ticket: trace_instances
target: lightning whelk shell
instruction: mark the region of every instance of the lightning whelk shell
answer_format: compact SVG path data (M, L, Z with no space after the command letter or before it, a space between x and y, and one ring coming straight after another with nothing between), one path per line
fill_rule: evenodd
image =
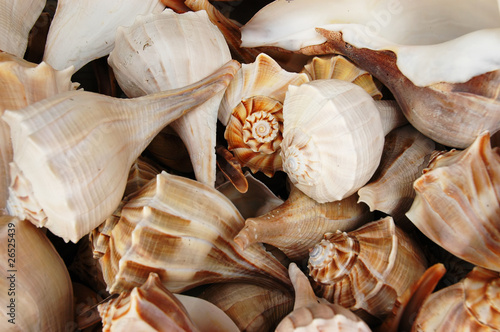
M317 295L337 304L341 305L353 311L366 321L375 322L379 319L384 319L392 310L398 297L420 278L425 271L427 263L422 251L411 238L395 225L392 217L386 217L377 221L369 223L349 233L341 232L325 235L325 239L318 243L311 251L308 264L309 273L316 283L313 287Z
M489 133L485 132L477 138L471 146L464 150L454 150L441 154L432 160L422 176L414 182L416 197L411 208L406 215L424 234L440 246L462 259L477 265L496 271L500 271L500 263L498 259L500 248L498 240L500 236L500 152L498 148L492 149L490 145Z
M3 118L10 126L13 144L14 158L11 168L13 172L11 188L12 192L9 197L10 208L39 226L44 226L65 240L75 242L100 224L107 217L112 214L121 201L130 167L156 134L166 125L225 88L239 67L237 62L231 61L206 79L182 89L172 90L133 99L120 99L83 91L72 91L56 95L16 111L6 111ZM27 196L35 208L23 209Z
M109 245L104 256L100 260L110 293L117 293L142 285L151 271L157 273L166 287L173 292L181 292L199 285L217 282L232 281L249 282L271 287L286 288L289 284L286 268L260 245L254 245L243 251L234 243L233 238L243 225L243 219L237 209L228 199L215 189L190 179L162 172L129 200L122 210L120 220L112 230Z
M161 12L165 7L159 0L133 1L123 2L119 0L112 0L103 2L98 0L59 0L53 20L50 26L45 47L44 60L54 68L60 70L73 66L75 72L89 62L109 54L114 45L116 31L119 26L128 26L132 24L137 16L155 12Z

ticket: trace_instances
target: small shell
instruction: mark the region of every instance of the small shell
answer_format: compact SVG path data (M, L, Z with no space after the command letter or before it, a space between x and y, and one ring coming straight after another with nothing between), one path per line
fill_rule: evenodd
M375 83L371 74L355 65L344 57L340 55L333 54L318 57L314 57L307 62L302 72L307 74L310 80L327 79L339 79L359 85L361 87L376 100L380 100L382 98L382 94L379 88Z
M174 292L180 292L200 285L217 282L234 281L250 282L267 286L285 288L289 285L285 267L261 246L257 245L241 250L232 239L243 225L243 220L236 208L226 197L213 188L190 179L162 172L129 200L122 210L120 220L112 230L109 245L104 256L100 260L110 293L117 293L142 285L150 272L158 273L164 285Z
M455 284L430 295L422 306L415 319L412 331L434 331L438 332L445 331L498 331L500 327L500 278L498 272L491 271L478 267L476 267L468 274L466 278Z
M378 167L382 153L385 135L379 112L372 98L360 87L352 83L334 79L313 81L297 86L289 86L283 109L284 125L283 140L281 146L282 152L283 168L294 185L310 197L321 203L340 200L353 194L362 186L367 183Z
M391 217L387 217L378 221L369 223L354 231L347 233L339 231L335 234L329 235L312 249L308 263L309 273L316 283L315 288L316 294L332 302L343 306L355 312L366 321L374 322L378 319L384 319L392 310L398 296L419 279L426 269L426 262L423 253L409 237L395 225Z
M299 261L308 257L310 248L320 241L325 233L339 231L351 231L371 220L371 216L366 205L357 203L358 198L356 194L339 201L324 203L319 203L310 198L299 190L293 187L288 198L284 203L265 214L245 220L245 226L235 238L235 242L243 248L257 242L266 243L278 248L290 259L294 261Z
M384 148L380 165L373 177L367 185L358 190L359 198L359 202L364 202L370 207L370 211L378 210L394 217L396 221L409 209L415 196L415 192L413 189L413 182L422 174L422 170L427 166L432 152L434 151L435 143L431 140L423 135L411 126L407 125L396 129L389 133L385 138Z
M500 271L500 262L498 258L500 254L500 228L498 224L500 216L500 154L498 148L491 149L489 141L489 133L485 132L477 138L471 146L464 150L453 150L440 155L432 160L422 176L414 182L414 188L417 194L412 206L406 215L426 236L451 253L471 263L496 271Z
M120 26L128 26L133 23L137 15L144 15L148 13L160 12L166 7L158 0L136 1L129 1L125 3L119 0L111 0L103 2L98 0L58 0L54 17L49 30L43 59L55 69L62 70L73 66L74 73L91 61L109 54L114 46L116 30Z

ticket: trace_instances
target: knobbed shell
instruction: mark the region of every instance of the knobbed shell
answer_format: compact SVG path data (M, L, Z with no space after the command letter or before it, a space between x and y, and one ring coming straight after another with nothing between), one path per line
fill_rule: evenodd
M44 226L65 240L75 242L100 224L107 217L112 214L121 201L130 167L156 134L166 125L209 98L215 93L224 90L240 65L232 60L206 79L182 89L172 90L133 99L120 99L83 91L72 91L56 95L16 111L6 111L3 118L10 126L15 160L11 165L12 182L10 187L9 210L23 218L27 218L38 226Z
M0 296L2 303L0 327L1 331L64 331L73 321L73 290L69 274L63 261L43 231L37 228L27 221L10 216L0 216L0 240L4 247L1 259L2 277L0 281L0 286L3 291Z
M21 58L24 56L28 43L28 39L29 33L44 8L46 1L44 0L21 0L17 1L3 0L0 3L0 50L7 52Z
M494 272L480 267L475 267L466 277L456 284L449 286L434 293L429 296L420 309L415 319L412 331L445 331L456 330L458 326L461 331L496 331L500 329L500 278L498 272Z
M208 302L198 299L175 295L162 285L159 276L155 273L150 273L145 283L139 287L135 287L129 292L124 292L118 297L98 306L99 313L102 318L104 332L129 330L146 331L191 331L195 332L210 331L214 328L218 331L232 332L239 331L236 325L219 309ZM183 303L183 299L187 301L196 301L190 313ZM199 319L196 323L194 318Z
M43 59L54 68L60 70L73 66L75 72L89 62L109 54L113 48L115 40L115 36L118 26L130 26L137 16L155 12L160 12L166 7L158 0L136 1L129 1L125 3L119 0L103 1L95 0L58 0L54 17L49 29Z
M500 236L499 220L500 216L500 154L498 148L491 149L489 132L485 132L477 138L471 146L464 150L453 150L441 154L432 160L422 176L414 182L416 196L412 206L406 215L426 236L451 253L473 264L496 271L500 271L500 263L498 259L500 248L498 240Z
M371 331L367 324L350 311L339 305L327 302L323 299L318 299L315 295L308 279L295 263L291 263L289 267L289 274L295 290L295 301L293 311L288 314L279 324L276 329L276 332L298 331L350 331L367 332Z
M122 209L120 219L111 232L109 244L104 256L100 258L104 276L110 293L118 293L142 285L151 271L157 273L166 287L173 292L181 292L199 285L217 282L232 281L249 282L271 287L286 288L289 283L285 267L260 245L252 246L243 251L236 245L232 239L243 225L243 219L233 204L224 196L213 188L190 179L162 172L128 201Z
M139 16L129 28L121 27L117 29L115 46L108 59L119 84L128 97L134 97L182 87L194 83L211 74L231 59L230 51L222 34L210 21L205 11L178 14L167 8L162 13ZM224 91L220 91L197 108L170 124L182 140L188 150L195 174L198 181L214 186L216 174L216 157L215 153L217 120L218 110Z
M339 231L334 234L325 235L325 239L318 243L311 251L308 263L309 273L316 283L315 288L316 294L353 311L365 320L373 323L389 314L393 308L397 298L425 272L427 263L422 251L406 234L395 225L392 217L387 217L367 224L349 233Z
M281 155L283 162L283 169L296 187L318 202L322 203L340 200L353 194L368 181L378 167L382 153L385 135L379 111L370 95L360 87L352 83L334 79L313 81L297 86L289 86L283 109L284 125L283 140L281 146Z
M283 204L262 215L246 219L244 227L235 238L235 242L243 248L257 242L269 244L281 250L290 260L297 261L308 258L310 248L320 241L325 233L339 231L351 231L372 220L366 204L357 204L358 196L354 194L340 201L319 203L309 197L293 186L289 196Z

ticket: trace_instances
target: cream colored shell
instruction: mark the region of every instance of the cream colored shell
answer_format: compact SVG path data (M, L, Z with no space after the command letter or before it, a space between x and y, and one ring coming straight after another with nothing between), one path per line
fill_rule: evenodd
M307 195L320 203L340 200L353 194L370 179L379 165L384 143L384 132L379 112L371 96L360 87L352 83L334 79L313 81L297 86L289 86L283 109L284 127L281 155L283 162L283 169L288 175L293 184Z

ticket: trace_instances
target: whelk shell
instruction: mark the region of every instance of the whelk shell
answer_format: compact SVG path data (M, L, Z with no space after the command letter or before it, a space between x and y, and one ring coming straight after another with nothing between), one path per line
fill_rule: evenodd
M166 287L173 292L181 292L199 285L217 282L234 281L248 282L285 289L290 284L284 266L261 246L256 244L242 251L232 239L243 226L243 219L232 202L215 189L190 179L162 172L129 200L122 209L120 219L111 232L108 249L100 260L110 293L117 293L142 285L151 271L157 273Z
M13 144L14 158L11 169L13 173L8 207L14 213L28 219L39 226L44 226L66 241L76 242L112 214L121 201L130 167L156 134L166 125L218 92L224 90L240 65L232 60L209 77L185 88L171 90L133 99L120 99L83 91L72 91L58 94L16 111L6 111L3 118L10 126ZM31 204L30 209L23 209L24 204Z

